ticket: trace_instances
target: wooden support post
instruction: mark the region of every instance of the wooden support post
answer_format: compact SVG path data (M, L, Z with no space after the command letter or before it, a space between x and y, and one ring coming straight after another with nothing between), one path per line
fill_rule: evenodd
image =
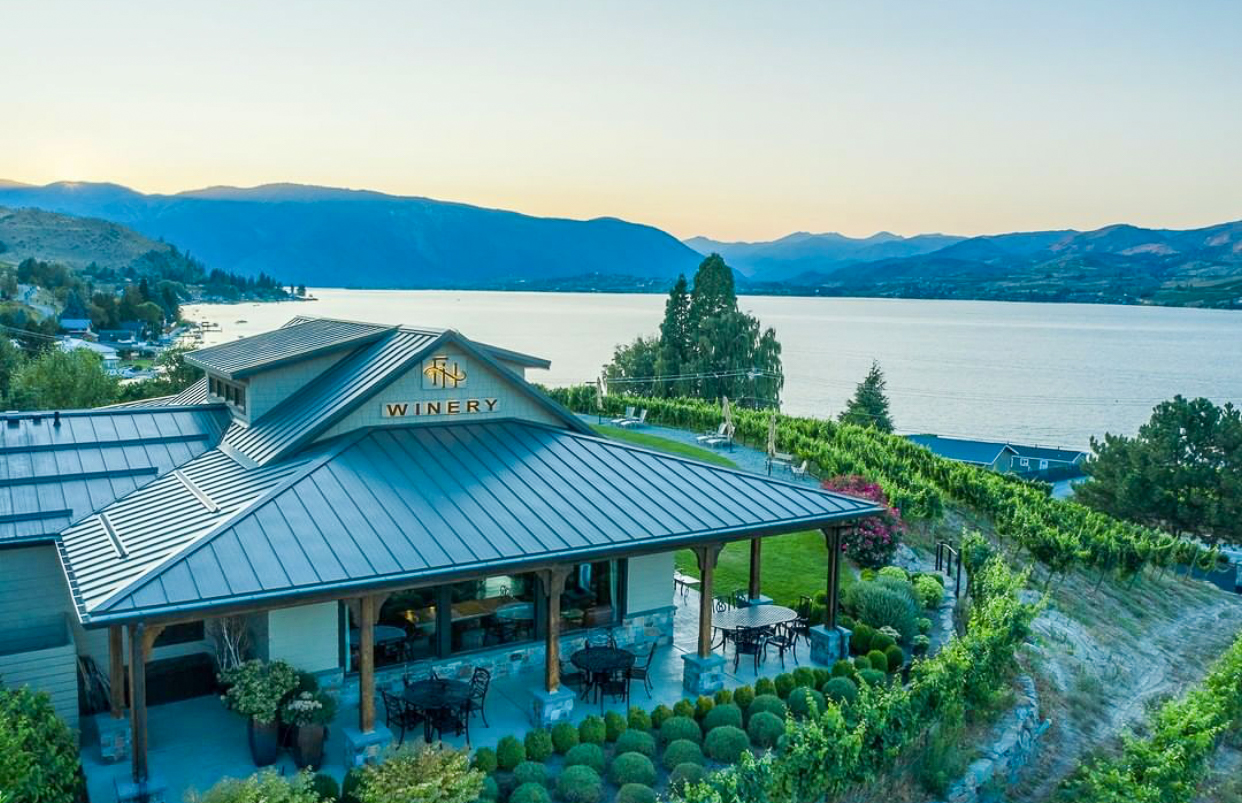
M560 603L565 584L572 567L560 566L538 572L540 582L547 597L546 614L546 628L545 690L550 693L558 691L560 687L560 652L561 612Z
M363 733L369 733L374 730L375 720L374 649L374 627L376 616L376 597L364 596L359 600L359 667L359 730Z
M112 718L120 719L124 716L125 702L125 690L126 684L123 633L122 627L117 625L109 627L109 664L110 706Z
M712 633L712 616L715 603L713 589L714 572L721 549L721 544L712 544L694 548L701 578L700 590L701 594L699 624L698 657L705 658L711 655Z
M838 606L842 536L842 528L834 527L823 530L828 551L827 572L826 599L827 614L826 619L826 627L830 630L834 630L837 626L837 610Z
M144 783L148 777L146 695L145 682L145 654L146 632L144 624L140 622L129 626L131 704L130 709L132 750L132 779L137 784Z
M762 539L757 537L750 540L750 552L749 581L748 593L749 599L753 601L761 597L761 563Z

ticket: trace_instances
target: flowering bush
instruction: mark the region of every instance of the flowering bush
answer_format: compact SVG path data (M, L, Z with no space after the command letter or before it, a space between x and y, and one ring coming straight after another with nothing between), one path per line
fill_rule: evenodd
M301 726L312 725L328 725L334 717L336 712L336 702L333 697L323 692L303 691L293 696L284 706L281 716L282 721L289 725Z
M484 785L484 776L478 769L471 769L465 752L422 745L417 747L405 746L390 750L382 762L363 767L359 795L360 803L469 803L479 797Z
M227 708L263 724L273 723L277 720L283 701L299 684L298 674L294 668L282 661L265 662L258 660L251 660L220 674L220 681L229 687L221 699Z
M889 505L888 498L880 485L857 475L845 475L827 479L821 484L824 489L870 500L885 508L884 512L857 522L852 529L847 530L843 538L842 548L847 556L862 567L877 568L888 565L906 528L898 509Z
M306 772L299 773L290 778L286 778L269 769L260 772L243 779L224 778L202 794L192 791L185 798L190 803L323 803L323 799L313 786L312 776Z

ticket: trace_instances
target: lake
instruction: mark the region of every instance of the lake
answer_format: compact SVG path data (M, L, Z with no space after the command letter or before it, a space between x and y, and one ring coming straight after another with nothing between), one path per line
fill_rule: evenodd
M782 409L795 415L836 416L875 358L887 374L893 418L900 433L922 432L1070 447L1087 447L1090 437L1108 431L1132 435L1158 402L1179 393L1238 403L1242 398L1242 312L1168 308L990 302L742 296L739 305L778 331L786 374ZM530 372L530 378L553 386L594 381L618 344L657 331L666 297L658 295L429 291L363 291L314 289L315 302L186 306L187 318L219 323L223 331L205 333L208 345L272 329L298 314L454 328L470 338L548 358L551 370Z

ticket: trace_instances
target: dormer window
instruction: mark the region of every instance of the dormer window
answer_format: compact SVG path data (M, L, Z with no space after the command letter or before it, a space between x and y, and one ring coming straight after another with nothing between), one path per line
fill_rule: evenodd
M215 377L209 376L208 381L208 390L210 395L224 401L242 412L246 411L246 389L243 384Z

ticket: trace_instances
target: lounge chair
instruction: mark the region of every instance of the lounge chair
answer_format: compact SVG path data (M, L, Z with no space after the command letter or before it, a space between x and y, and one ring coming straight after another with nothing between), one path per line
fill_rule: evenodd
M727 426L727 422L722 422L716 431L707 433L697 436L696 440L700 443L705 443L711 440L725 437Z
M626 422L633 420L635 411L635 406L627 406L624 415L621 417L612 419L611 424L618 425L624 426Z
M801 464L797 466L791 466L791 472L794 477L803 477L807 476L809 460L803 460Z
M644 425L648 412L648 411L645 407L637 418L631 418L625 421L621 421L619 425L627 428L632 426L639 427Z
M733 442L733 435L734 433L732 428L726 428L721 435L712 437L704 441L705 444L714 448L717 448L728 445L731 449Z

